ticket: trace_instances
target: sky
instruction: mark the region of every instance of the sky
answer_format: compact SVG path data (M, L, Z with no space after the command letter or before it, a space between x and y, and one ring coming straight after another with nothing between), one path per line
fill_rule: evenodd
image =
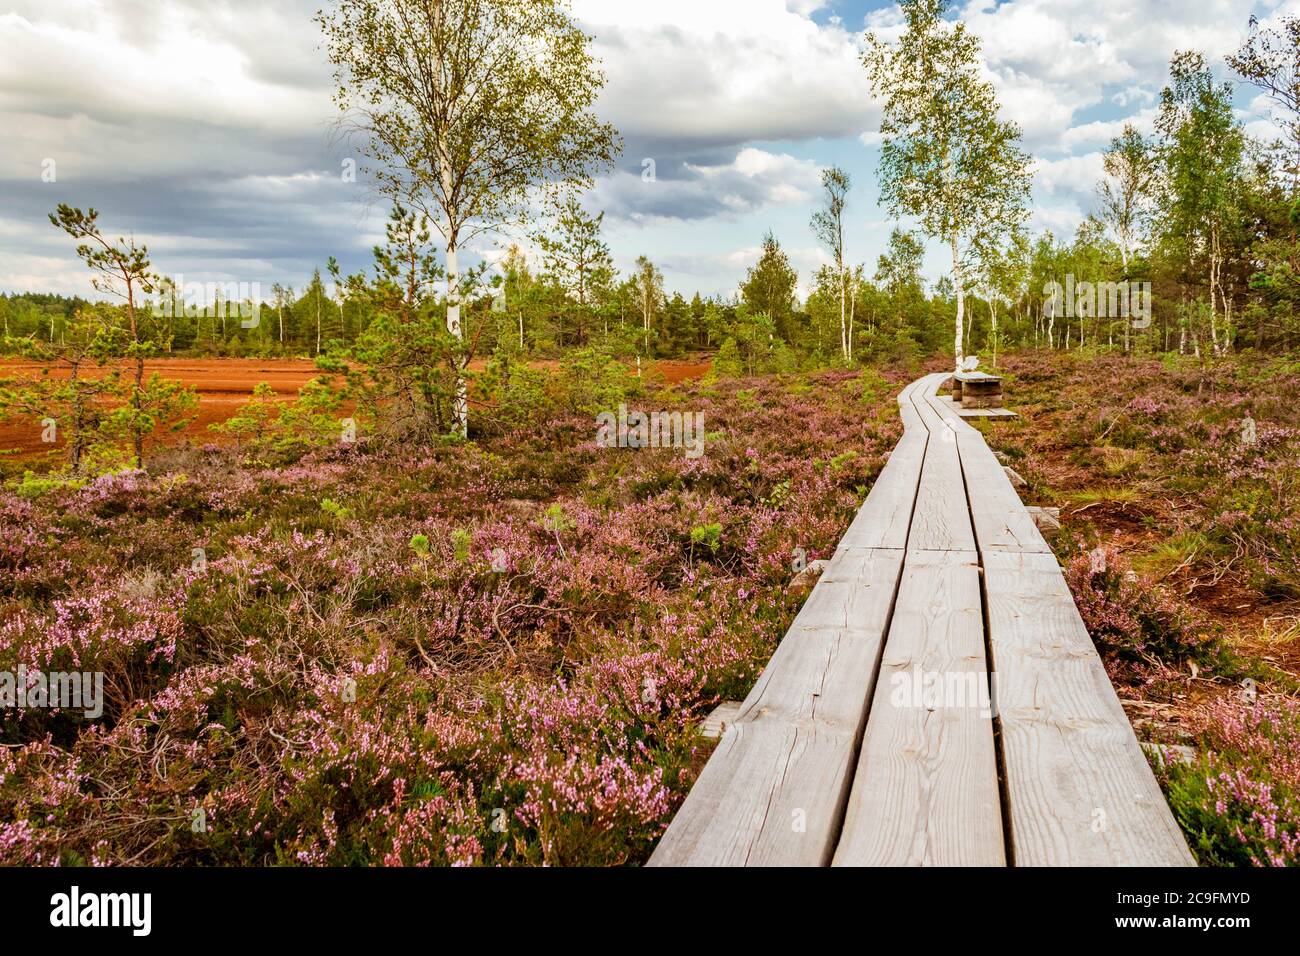
M323 0L7 0L0 12L0 290L92 295L88 272L46 217L60 202L99 209L106 234L132 236L148 245L156 272L190 281L256 282L266 296L275 282L302 288L332 254L347 273L368 267L387 212L362 182L348 182L341 170L356 151L334 134L331 74L312 15ZM605 234L621 270L644 254L661 267L668 291L733 296L769 229L775 233L807 288L811 272L828 259L809 229L823 167L838 165L852 176L846 243L849 259L872 271L895 223L876 201L879 106L872 101L859 55L865 30L896 37L902 17L893 3L836 0L570 0L607 77L596 112L619 129L625 145L617 164L585 197L591 211L605 210ZM1149 133L1174 51L1201 49L1226 79L1222 58L1247 36L1249 18L1300 13L1300 0L968 0L953 9L981 39L986 71L997 87L1004 118L1018 122L1035 167L1031 228L1069 236L1094 206L1102 151L1128 120ZM1272 138L1269 105L1244 85L1235 102L1249 132ZM947 271L942 249L929 245L925 272L933 280ZM486 238L478 251L491 258L500 251Z

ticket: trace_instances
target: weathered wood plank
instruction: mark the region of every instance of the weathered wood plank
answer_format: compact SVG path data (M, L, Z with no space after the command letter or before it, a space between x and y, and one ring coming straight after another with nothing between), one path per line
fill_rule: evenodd
M979 435L978 431L964 421L959 414L961 406L948 397L937 394L930 388L914 396L914 401L924 401L939 417L949 428L959 434L964 433L973 433Z
M1055 558L1049 553L982 552L989 617L989 639L996 686L1014 862L1018 865L1123 866L1193 865L1193 859L1142 752L1073 601Z
M903 436L871 488L867 498L840 542L840 548L878 548L903 549L906 545L908 530L919 485L927 438L922 427Z
M928 435L913 404L913 396L923 380L910 383L900 394L898 400L905 431L873 485L866 500L840 541L839 548L905 548L920 477Z
M700 731L703 736L709 739L720 739L729 725L734 721L743 705L741 701L727 700L721 702L700 725Z
M972 551L976 548L955 437L924 398L923 389L913 396L913 404L929 434L908 544L909 550ZM926 376L925 387L929 389L938 376Z
M1004 865L1004 845L985 655L978 565L975 553L909 551L860 753L834 865Z
M962 420L953 406L941 397L929 394L924 399L950 433L957 447L969 499L968 506L979 550L989 549L1049 553L1050 548L1021 500L1002 467L978 431Z
M1018 413L1004 407L983 409L975 408L960 408L957 413L964 419L974 418L1003 419L1018 418Z
M1050 553L1051 549L1027 510L1003 468L981 438L958 436L958 447L970 495L970 508L980 551L999 550Z
M845 551L832 560L691 790L650 860L650 865L827 865L838 834L853 766L903 560L901 550Z

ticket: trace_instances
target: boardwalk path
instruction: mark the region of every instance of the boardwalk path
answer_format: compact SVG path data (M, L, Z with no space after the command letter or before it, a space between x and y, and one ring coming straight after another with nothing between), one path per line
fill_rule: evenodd
M905 432L815 588L710 759L651 859L651 865L1189 865L1193 862L1071 598L1057 562L984 439L936 391L946 374L914 381L898 398Z

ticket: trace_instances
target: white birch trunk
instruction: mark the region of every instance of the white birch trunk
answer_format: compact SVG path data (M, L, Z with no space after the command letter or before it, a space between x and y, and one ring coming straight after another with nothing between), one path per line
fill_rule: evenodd
M955 360L955 369L960 371L963 360L964 326L964 293L963 274L959 254L957 237L954 232L950 238L950 245L953 263L953 272L957 303L954 346Z
M463 342L463 332L460 313L460 291L458 261L458 249L454 238L448 240L446 251L447 290L448 294L447 317L447 327L450 334L456 339L458 344ZM468 414L467 387L464 371L464 358L462 354L457 354L454 359L456 370L456 391L453 408L454 420L453 428L456 434L463 438L467 437L468 425Z

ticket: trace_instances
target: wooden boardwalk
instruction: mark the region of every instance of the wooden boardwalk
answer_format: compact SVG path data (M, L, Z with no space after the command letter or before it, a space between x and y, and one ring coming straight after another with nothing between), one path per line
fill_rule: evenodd
M913 382L898 397L905 433L795 621L727 730L649 862L653 865L1193 865L1194 861L1146 762L1050 550L983 437L936 390L947 375L937 373Z

